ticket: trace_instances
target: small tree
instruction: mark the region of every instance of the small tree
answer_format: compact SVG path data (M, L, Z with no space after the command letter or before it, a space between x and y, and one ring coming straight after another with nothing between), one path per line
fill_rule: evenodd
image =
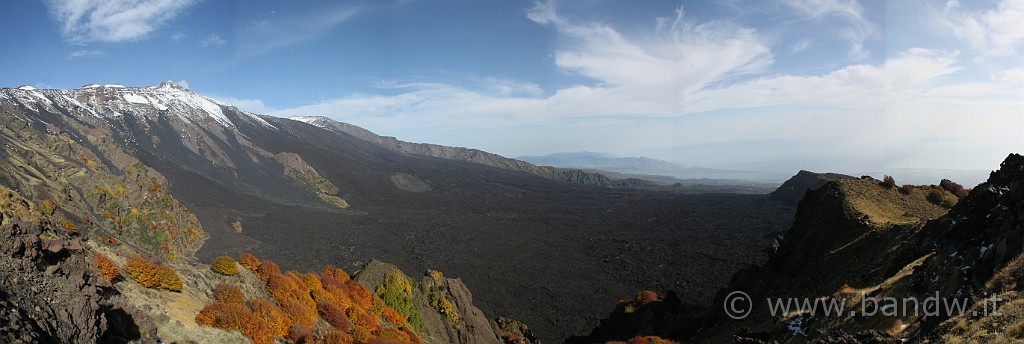
M944 190L948 191L954 195L958 198L963 198L967 196L969 192L965 189L962 185L947 179L941 179L939 186L943 188Z
M896 183L893 177L888 175L885 175L881 184L887 188L891 189L896 187Z

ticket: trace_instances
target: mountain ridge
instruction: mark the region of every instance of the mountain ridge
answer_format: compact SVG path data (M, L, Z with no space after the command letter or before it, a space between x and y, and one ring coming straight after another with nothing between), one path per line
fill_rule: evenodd
M407 154L435 157L450 160L464 161L542 176L553 180L588 185L620 188L653 187L654 183L634 178L629 178L614 180L602 174L576 169L561 169L549 166L540 166L518 159L508 158L495 154L476 149L424 143L414 143L400 140L394 137L378 135L370 131L352 124L341 122L322 116L294 116L290 119L310 124L324 129L346 133L381 146L392 151Z

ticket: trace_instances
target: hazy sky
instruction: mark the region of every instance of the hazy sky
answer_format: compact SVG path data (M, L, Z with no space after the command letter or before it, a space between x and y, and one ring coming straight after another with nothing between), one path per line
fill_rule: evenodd
M801 168L852 173L898 167L994 170L1008 152L1024 149L1024 0L974 1L874 1L810 0L762 1L443 1L439 0L265 1L82 0L78 1L7 1L0 12L1 34L0 87L76 88L89 83L116 83L131 86L154 85L164 80L183 81L193 90L252 111L279 116L323 115L406 140L478 148L509 156L585 150L665 159L691 165L791 172Z

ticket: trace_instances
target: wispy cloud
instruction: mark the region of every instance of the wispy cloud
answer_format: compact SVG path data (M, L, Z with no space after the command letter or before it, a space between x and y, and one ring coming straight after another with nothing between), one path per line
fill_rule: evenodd
M107 52L100 50L75 50L68 55L68 59L93 58L103 57L107 56Z
M808 39L801 39L791 45L789 49L791 53L799 53L804 51L808 49L814 42Z
M672 151L685 146L720 147L704 157L724 153L738 160L737 146L747 156L778 156L780 149L807 162L843 155L846 166L882 169L886 163L904 167L925 166L967 169L988 164L1005 154L1005 138L1016 137L1024 122L1018 111L1024 106L1020 91L1024 85L1024 68L1002 70L989 80L964 81L960 54L954 50L911 48L891 53L883 62L842 65L822 72L791 74L772 72L775 62L770 37L764 37L756 30L731 21L691 19L681 8L675 16L658 19L654 31L628 35L605 23L577 21L560 13L553 2L542 2L527 12L528 18L555 31L553 61L558 71L582 77L586 82L547 91L528 82L481 78L479 83L460 84L433 82L383 82L377 85L387 92L353 94L312 104L269 112L274 115L325 115L410 139L441 143L453 133L466 140L457 144L521 153L550 151L552 146L562 150L657 149ZM808 18L841 17L854 24L864 19L855 3L838 1L806 6ZM799 51L814 43L796 43L781 49ZM552 127L586 127L586 130L556 130ZM516 145L490 146L503 140ZM499 137L502 132L514 133L514 137Z
M543 121L555 118L641 114L645 116L670 117L688 113L686 100L700 89L762 71L773 62L773 56L766 42L752 29L722 21L700 22L685 16L681 8L673 17L658 19L656 31L641 38L627 38L609 25L593 22L575 22L559 15L552 3L541 3L527 12L528 17L539 24L553 27L562 43L554 53L556 66L563 72L591 79L593 83L572 86L556 90L548 97L539 97L544 93L540 86L529 83L486 78L481 87L470 88L438 83L397 83L390 86L409 91L395 96L353 95L298 108L278 111L278 115L301 114L329 114L344 118L374 114L388 118L402 118L408 123L432 122L449 124L453 121L460 121L460 125L498 121Z
M187 35L181 32L176 32L170 36L170 39L176 43L180 43L186 36Z
M960 2L956 0L949 0L942 13L944 22L957 38L968 43L973 48L985 55L1007 56L1019 53L1024 49L1024 30L1020 28L1024 22L1024 0L1000 0L995 8L982 11L964 11L960 9Z
M840 30L840 35L850 43L848 54L853 60L860 60L870 57L871 52L865 48L864 41L878 34L875 25L864 17L863 9L856 0L784 0L785 4L801 13L808 20L826 20L832 18L836 18L847 21L848 26Z
M204 47L216 46L220 46L224 45L228 42L222 38L217 34L211 34L199 41L199 44Z
M60 26L60 30L65 39L73 43L104 42L119 42L140 40L178 16L198 2L198 0L108 0L104 1L86 0L50 0L45 3L50 13Z
M350 19L361 11L361 7L347 6L338 6L333 8L319 9L315 12L287 14L273 14L266 18L254 21L242 26L238 31L237 43L240 51L244 51L255 54L271 51L317 38Z

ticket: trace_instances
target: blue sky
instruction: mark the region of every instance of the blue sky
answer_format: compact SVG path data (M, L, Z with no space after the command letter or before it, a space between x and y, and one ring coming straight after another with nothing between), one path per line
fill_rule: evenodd
M882 171L888 168L994 169L1006 154L1024 147L1024 0L970 1L858 1L847 0L717 1L473 1L469 0L313 1L82 0L5 3L0 15L4 56L0 61L0 87L76 88L89 83L114 83L141 87L173 79L198 92L251 111L278 116L323 115L406 140L478 148L509 156L585 150L666 159L689 165L783 172L804 169L852 173Z

